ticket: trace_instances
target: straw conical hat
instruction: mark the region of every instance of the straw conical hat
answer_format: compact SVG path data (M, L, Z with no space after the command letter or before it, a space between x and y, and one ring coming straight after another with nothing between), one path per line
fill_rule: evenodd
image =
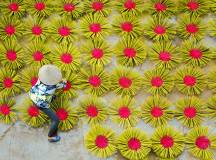
M39 70L39 75L38 73L39 80L43 83L47 85L54 85L58 83L62 80L62 76L61 71L59 68L54 65L50 64L42 66Z

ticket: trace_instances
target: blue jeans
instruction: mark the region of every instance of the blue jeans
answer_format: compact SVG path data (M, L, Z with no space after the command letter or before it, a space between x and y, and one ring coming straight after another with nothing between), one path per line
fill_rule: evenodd
M49 129L48 136L50 137L57 136L58 127L59 121L59 119L56 115L50 108L47 108L37 107L46 114L51 120L50 131Z

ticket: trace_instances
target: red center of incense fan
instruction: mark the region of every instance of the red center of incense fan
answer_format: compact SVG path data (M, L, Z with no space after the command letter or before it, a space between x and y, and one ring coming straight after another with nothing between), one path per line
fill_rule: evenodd
M162 77L157 76L158 77L153 77L151 81L152 86L157 87L158 87L162 86L163 82L164 81L160 78Z
M187 3L187 7L191 10L193 11L199 8L199 3L194 1L191 1Z
M39 114L39 109L35 106L30 106L28 109L28 114L32 117L37 117Z
M32 27L32 33L35 35L40 35L42 33L42 29L41 26L37 25L36 25Z
M174 142L173 138L169 136L163 136L160 141L161 145L163 145L164 148L169 148L173 146Z
M64 3L64 10L68 12L73 12L71 11L75 10L75 5L74 5L70 3L66 3L65 5Z
M11 50L7 51L7 54L6 55L8 60L13 61L15 61L17 59L17 55L15 51Z
M102 2L98 1L99 2L94 2L92 3L92 7L95 11L99 11L103 9L104 5Z
M191 57L195 59L199 59L202 58L202 51L199 49L193 48L195 49L191 49L189 52Z
M151 111L151 115L156 118L161 117L163 115L163 111L160 107L156 106L154 107L153 107Z
M166 28L160 25L159 25L155 27L154 30L155 33L161 35L165 33L166 32Z
M106 148L108 145L108 140L105 136L101 135L98 135L96 138L95 143L98 148Z
M129 88L131 86L132 82L133 81L126 77L121 77L119 80L119 85L124 88Z
M167 6L166 5L159 2L157 2L157 4L156 2L154 6L157 11L161 12L166 10L167 8Z
M125 22L121 24L121 27L123 31L127 32L131 32L133 29L133 24L130 22Z
M200 149L204 149L203 150L207 149L210 145L210 140L205 136L200 136L196 139L196 143L195 141L197 147Z
M9 4L8 7L11 11L16 12L19 10L19 5L15 2L13 2Z
M68 53L65 53L61 55L61 61L67 64L70 64L73 60L73 59L72 55Z
M136 7L136 3L134 2L132 1L134 0L128 0L124 3L124 7L129 10L131 10L135 8Z
M63 89L64 91L68 91L71 87L72 86L70 81L68 81L67 80L66 85Z
M68 112L64 109L63 108L59 108L56 112L57 117L61 120L66 120L68 116Z
M91 32L97 33L101 31L101 25L98 23L94 23L90 25L89 28Z
M43 2L38 2L36 3L35 4L35 9L38 9L36 10L41 11L45 9L45 3Z
M99 48L94 48L92 51L92 56L97 59L101 59L99 58L103 57L103 50Z
M183 78L185 79L183 80L185 85L190 86L194 86L196 83L196 78L193 76L187 75Z
M199 29L196 24L189 24L185 26L187 27L186 28L187 32L194 34L195 33L199 31Z
M89 78L89 82L92 86L97 87L101 85L101 80L99 76L95 75L90 77Z
M165 61L166 62L171 60L171 56L169 52L165 51L161 52L160 51L159 58L161 61Z
M3 82L5 88L11 88L13 85L13 80L10 78L5 78Z
M8 105L4 104L0 106L0 113L5 114L3 115L8 115L10 112L10 107Z
M15 27L11 25L7 25L9 26L6 26L5 31L9 36L13 35L16 31Z
M132 58L136 56L136 50L133 48L125 48L124 51L124 55L129 58Z
M44 57L43 53L39 51L36 51L33 55L34 60L37 61L41 61Z
M119 108L118 113L121 118L128 118L130 116L131 112L129 108L125 106L123 106Z
M66 26L63 26L58 29L58 33L62 36L65 37L69 35L70 35L70 28Z
M135 138L131 138L128 142L128 147L132 150L137 150L141 148L141 143L139 139Z
M32 77L31 80L31 84L33 87L36 83L38 79L38 77Z
M197 111L195 107L193 107L189 106L191 107L186 107L184 110L184 115L188 118L194 118L196 115Z
M96 106L92 105L91 105L87 107L86 112L89 117L96 117L98 114L98 110Z

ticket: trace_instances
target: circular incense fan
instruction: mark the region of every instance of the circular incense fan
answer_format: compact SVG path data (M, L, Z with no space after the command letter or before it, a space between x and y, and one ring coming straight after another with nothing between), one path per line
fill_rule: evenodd
M147 157L149 153L151 150L151 142L147 137L144 132L143 132L139 129L135 128L131 128L126 130L119 136L119 137L117 141L118 150L119 150L122 156L128 159L135 160L147 160Z
M211 59L215 57L214 54L208 47L204 46L201 42L197 42L193 40L188 40L184 42L183 42L180 48L179 54L180 52L182 56L182 59L185 63L190 65L194 67L198 66L203 67L207 65Z
M21 92L20 88L19 79L16 71L14 70L10 70L3 68L1 68L0 73L0 95L3 96L7 97L9 96L13 96Z
M66 87L63 88L63 90L58 90L56 91L56 95L60 97L60 96L67 97L69 99L76 97L77 95L76 91L79 89L79 84L80 82L78 78L78 75L74 74L76 73L70 72L66 72L64 76L64 77L67 81L66 83Z
M127 39L123 39L116 44L115 51L114 49L117 59L118 63L124 66L129 66L133 67L141 64L145 61L146 57L146 49L145 45L142 41L141 39L137 39L125 38Z
M52 0L27 0L26 4L24 5L26 5L26 9L29 14L33 16L42 18L46 18L53 12L53 8L54 6L52 4Z
M143 84L146 89L148 93L150 93L154 95L166 95L170 92L171 92L174 86L174 80L172 76L171 76L169 71L168 71L164 68L155 68L155 69L147 71L144 74Z
M25 53L26 53L24 57L23 58L26 64L27 65L39 67L45 65L45 64L49 64L51 62L50 59L50 55L49 57L50 53L51 55L49 47L43 42L39 41L41 42L32 42L27 45L24 49L25 49Z
M42 19L43 18L37 18L29 16L25 21L25 29L24 36L30 41L34 40L37 41L44 41L48 38L49 34L49 31L47 21Z
M89 97L85 97L80 100L79 108L78 109L78 113L80 117L84 117L86 119L85 121L91 125L97 124L103 122L107 119L108 111L107 107L103 101L102 98L98 98L93 96L87 96Z
M215 65L210 71L208 74L208 88L211 89L215 94L216 92L216 69L215 71L216 67Z
M150 0L147 5L146 11L148 11L151 15L161 19L164 18L168 18L175 15L176 13L176 4L174 3L177 3L172 1L172 0Z
M24 0L5 0L0 3L1 13L3 13L3 14L8 16L17 18L21 18L23 17L25 13L25 9ZM1 22L2 24L2 21Z
M20 116L21 120L27 124L28 125L32 127L42 127L48 120L48 118L46 114L45 114L36 106L34 104L31 100L32 99L27 98L23 101L22 106L19 110L20 110Z
M177 66L181 61L177 47L173 45L171 41L163 41L161 42L157 42L153 44L148 54L149 54L150 61L151 60L155 62L157 67L160 68L171 69Z
M2 97L1 95L0 100L0 122L2 122L6 124L15 123L17 119L16 115L17 109L13 106L15 105L15 101L14 99L10 99L6 97Z
M106 41L102 40L88 40L85 45L82 46L81 52L85 54L85 57L84 57L87 63L93 67L103 67L110 63L111 61L112 56L113 52L110 45Z
M179 100L176 104L175 116L182 124L191 128L197 126L199 126L203 121L203 119L206 113L206 111L204 107L204 104L201 99L200 99L196 97L187 97L189 98L184 98Z
M115 134L110 128L106 128L99 125L96 125L92 126L84 138L84 142L85 146L89 152L96 156L100 158L107 158L112 156L116 151L116 138Z
M22 48L18 43L17 41L13 40L6 40L4 43L0 44L0 53L1 51L0 58L1 63L6 69L13 70L17 70L23 67L24 63L23 59L24 53L23 49Z
M60 97L58 98L52 102L51 107L55 112L60 121L58 127L61 131L67 131L72 129L78 122L78 115L74 108L72 107L71 107L69 99L66 97Z
M111 0L88 0L90 1L85 1L84 4L84 8L85 12L90 13L96 14L100 14L104 16L105 17L109 15L111 11L111 7L113 7L113 4Z
M0 37L2 40L11 39L15 39L15 40L19 38L23 35L24 29L23 25L17 18L11 17L1 16L0 19L1 23L0 24Z
M114 19L114 21L112 25L113 27L113 32L114 32L121 37L128 38L136 38L141 36L142 32L142 27L138 18L132 16L126 15L122 15L120 16L116 16Z
M185 144L186 142L189 152L191 153L196 157L200 159L210 160L213 159L214 155L214 151L216 148L216 136L210 133L208 127L198 127L191 129L188 133L186 139Z
M110 30L110 26L106 18L101 15L97 14L89 14L82 18L82 19L80 23L80 26L82 34L87 38L98 39L102 39L106 36L109 35Z
M70 71L75 72L79 70L80 68L80 53L76 47L70 43L70 44L67 45L61 44L56 47L53 52L50 56L49 56L52 63L53 61L53 63L64 71Z
M59 0L55 7L56 12L61 16L70 18L75 19L79 18L82 14L83 6L81 1L79 0Z
M111 106L109 110L109 115L111 116L111 120L116 123L125 128L134 127L138 123L140 115L140 111L134 106L135 104L135 99L133 98L128 97L130 96L126 96L121 98L119 97L117 98L113 101Z
M180 12L184 13L188 13L188 14L197 16L207 14L209 11L209 7L210 9L209 3L212 1L198 0L181 0L183 1L179 1L179 5L178 8Z
M216 95L213 95L213 96L209 98L206 105L207 105L208 109L208 114L211 119L216 120Z
M79 75L79 85L83 90L84 88L86 92L89 93L93 95L99 96L104 95L108 90L109 92L110 86L109 76L102 68L98 67L96 68L84 68L80 70Z
M177 35L181 38L185 40L189 39L200 40L204 37L206 30L207 30L206 25L204 25L200 17L192 15L193 16L187 15L183 15L178 23L177 30Z
M152 127L158 127L164 125L166 125L168 121L172 119L173 117L173 110L172 112L169 108L171 105L169 101L166 98L157 96L152 96L154 97L149 97L144 103L141 107L141 110L142 118L146 123L150 123Z
M179 68L177 71L175 78L176 80L175 79L177 89L182 93L189 95L198 95L202 93L205 87L206 82L206 78L202 71L198 68L186 67L182 68Z
M172 24L167 21L169 20L165 19L161 20L163 19L155 18L155 17L148 20L148 23L145 24L144 29L144 34L149 38L152 40L157 41L163 41L172 40L174 37L176 33L175 29L174 29Z
M143 11L143 1L141 0L119 0L115 2L115 5L117 9L121 14L125 15L129 15L136 16L141 15L141 14Z
M28 92L31 88L31 87L35 85L38 80L38 74L39 68L37 67L26 67L25 69L21 70L21 72L19 74L20 87L26 92Z
M69 43L73 42L77 40L78 33L76 27L76 23L70 19L66 17L65 19L64 17L60 19L56 19L52 21L52 25L51 25L49 33L53 36L52 37L56 42L61 43L61 42L65 43Z
M162 127L157 128L153 135L152 136L151 140L152 142L152 148L156 155L163 159L174 159L180 155L183 152L184 148L184 143L185 139L183 135L180 131L176 130L173 128L165 126L160 126Z
M125 95L134 96L140 88L142 84L142 79L138 72L135 71L131 69L123 67L124 66L120 66L118 67L112 71L112 73L110 77L111 86L111 90L113 90L116 94L121 95Z

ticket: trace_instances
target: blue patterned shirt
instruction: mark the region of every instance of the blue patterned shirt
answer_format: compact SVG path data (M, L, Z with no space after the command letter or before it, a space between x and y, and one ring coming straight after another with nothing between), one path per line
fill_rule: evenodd
M33 102L39 107L45 108L49 108L49 104L51 103L53 97L56 90L56 89L60 89L66 87L66 82L65 80L55 85L49 85L43 84L38 78L38 80L34 86L30 89L29 94L30 97Z

